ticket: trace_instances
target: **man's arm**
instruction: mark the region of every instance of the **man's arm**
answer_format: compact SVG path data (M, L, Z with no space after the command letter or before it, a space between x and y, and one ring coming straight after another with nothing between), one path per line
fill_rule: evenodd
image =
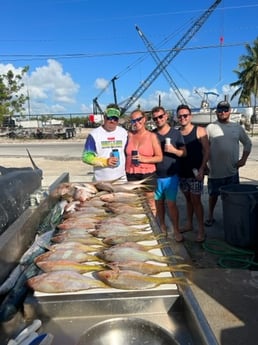
M206 170L208 159L209 161L210 147L207 132L205 128L200 126L198 126L197 129L197 136L201 143L202 144L203 158L201 166L199 169L200 170L203 172L204 172L205 168Z
M239 139L243 146L243 151L242 156L237 163L237 166L238 168L244 166L246 163L247 159L251 152L252 146L252 142L248 135L246 133L244 129L240 126L240 139Z
M108 167L108 159L103 157L98 157L96 147L95 141L93 137L89 134L85 143L85 144L82 156L82 161L87 164L94 166L103 167Z

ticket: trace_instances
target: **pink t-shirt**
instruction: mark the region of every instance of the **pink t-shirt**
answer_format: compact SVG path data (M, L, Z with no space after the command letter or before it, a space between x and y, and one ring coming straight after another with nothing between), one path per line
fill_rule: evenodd
M152 173L156 171L156 167L154 163L141 163L137 166L133 164L132 163L132 156L131 154L132 150L137 150L139 154L147 157L151 157L154 156L154 151L152 141L152 137L153 133L146 131L144 135L141 138L141 142L139 143L136 139L135 141L134 135L133 133L129 133L128 142L126 148L126 164L125 168L126 172L131 174L138 173L143 174Z

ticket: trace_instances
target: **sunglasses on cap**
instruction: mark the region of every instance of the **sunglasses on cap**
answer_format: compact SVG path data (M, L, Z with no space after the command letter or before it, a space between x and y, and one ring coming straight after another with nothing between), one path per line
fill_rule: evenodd
M219 113L228 112L229 111L229 107L221 107L217 109L218 114Z
M131 124L134 124L141 121L143 118L143 116L135 119L131 119Z
M165 113L164 113L162 114L161 114L157 116L152 118L154 122L155 120L155 123L158 119L162 119L164 117Z
M182 118L186 119L190 114L182 114L177 116L178 119L182 119Z
M118 117L114 116L111 116L107 117L106 115L106 119L109 121L113 121L118 122L119 118L118 120Z

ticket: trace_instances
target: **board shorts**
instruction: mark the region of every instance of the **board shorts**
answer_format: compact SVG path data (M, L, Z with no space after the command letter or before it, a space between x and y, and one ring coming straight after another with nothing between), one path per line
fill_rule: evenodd
M178 191L179 179L177 175L167 177L163 178L157 178L157 186L154 195L154 199L157 200L166 200L175 202L176 200L177 195Z
M195 178L189 177L191 178L180 178L179 187L180 185L180 190L184 193L190 193L195 195L199 195L202 194L203 190L203 181L204 180L200 181Z

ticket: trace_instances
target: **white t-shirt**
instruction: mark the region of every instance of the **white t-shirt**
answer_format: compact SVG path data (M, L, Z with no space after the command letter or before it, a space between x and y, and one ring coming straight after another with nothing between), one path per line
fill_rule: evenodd
M117 126L115 130L111 132L107 131L101 126L92 131L90 134L94 139L96 147L97 155L101 157L109 158L112 152L112 149L118 149L120 159L120 163L118 167L93 167L94 171L95 180L100 181L107 181L116 179L120 178L126 181L125 164L125 153L124 151L127 140L128 135L126 130L120 126Z

